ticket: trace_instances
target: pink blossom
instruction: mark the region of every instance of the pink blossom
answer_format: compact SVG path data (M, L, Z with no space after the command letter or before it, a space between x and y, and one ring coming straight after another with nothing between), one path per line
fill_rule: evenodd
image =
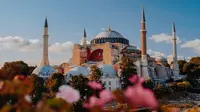
M141 106L145 106L149 107L156 108L158 107L158 103L152 91L148 89L143 88L142 84L143 80L144 79L137 78L139 79L137 83L133 86L129 86L125 91L124 93L126 98L127 98L128 102L130 103L132 107Z
M89 86L93 89L95 90L100 89L98 90L102 89L102 85L101 84L94 81L90 82L88 82L88 86Z
M31 102L31 99L29 95L25 95L24 97L27 102Z
M144 78L137 75L138 74L133 74L135 75L132 75L129 79L130 82L134 84L139 83L143 83L144 82Z
M113 97L112 91L111 93L109 90L104 90L100 92L100 98L98 98L94 96L93 96L89 98L89 102L84 104L84 107L87 108L91 108L95 106L97 106L101 108L105 105L104 104L109 102L112 101Z
M4 83L2 80L0 83L0 90L3 89Z
M92 108L94 106L103 107L104 103L102 100L94 96L92 96L89 98L89 102L88 103L84 103L83 107L84 106L86 108Z
M104 90L100 92L100 98L104 103L108 103L108 102L112 101L113 97L113 95L111 91L107 90Z
M80 99L80 95L79 91L76 90L71 87L66 85L63 85L59 87L59 91L56 93L56 97L59 98L60 98L64 100L69 103L73 103L79 100Z
M134 84L138 82L139 78L138 80L139 77L136 75L134 75L130 77L129 80L130 82Z

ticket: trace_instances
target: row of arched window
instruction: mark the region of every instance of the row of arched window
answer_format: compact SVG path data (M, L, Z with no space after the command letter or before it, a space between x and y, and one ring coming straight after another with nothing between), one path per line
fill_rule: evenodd
M93 44L97 44L109 42L112 43L120 43L124 44L129 45L129 40L128 40L124 38L118 38L116 37L112 38L108 37L110 38L101 38L95 39L90 42Z

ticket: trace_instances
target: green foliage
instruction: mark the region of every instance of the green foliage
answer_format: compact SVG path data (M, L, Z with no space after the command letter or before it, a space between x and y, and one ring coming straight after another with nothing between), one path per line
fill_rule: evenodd
M80 76L73 76L72 75L71 80L70 80L66 83L75 89L79 91L81 96L80 97L81 99L75 104L74 105L74 110L79 111L83 111L84 109L82 106L83 103L86 99L87 98L93 95L94 94L98 93L100 91L95 91L93 90L87 85L89 81L90 80L82 75L78 75Z
M186 74L185 69L184 71L184 67L187 62L188 61L182 60L178 60L179 70L180 70L180 74ZM173 64L173 61L170 63Z
M190 59L190 63L197 64L195 65L200 65L200 57L199 56L197 57L193 57Z
M192 74L194 70L194 69L198 67L199 66L193 63L189 62L187 63L185 63L183 67L183 72L187 74Z
M99 80L103 74L101 70L96 66L98 65L92 65L90 68L90 75L89 79L95 81L99 81Z
M45 80L44 79L39 77L34 74L33 73L30 77L29 76L30 80L33 84L33 86L34 84L33 89L30 93L31 98L33 103L35 104L41 99L42 99L44 91L45 93L46 91L46 89L44 85Z
M68 85L69 85L74 88L78 90L79 90L79 91L81 95L81 99L85 99L85 97L91 96L93 93L92 89L87 85L89 81L89 79L81 75L77 76L73 76L72 75L71 80L68 81Z
M171 66L167 63L164 63L165 68L166 67L170 67Z
M132 59L128 57L123 56L121 60L120 67L121 71L120 76L120 80L122 89L125 89L127 86L132 85L129 80L129 78L133 75L137 73L136 68L136 66L134 64Z
M143 82L143 87L146 88L151 89L151 91L154 87L154 82L153 84L152 80L147 80Z
M53 73L48 79L45 84L49 92L49 96L48 94L49 97L53 97L56 95L54 93L58 91L58 89L61 85L65 84L65 80L63 75L59 73Z
M0 79L12 80L16 75L26 75L24 76L28 75L29 69L28 65L22 61L15 61L11 62L5 62L3 67L1 68L0 73Z

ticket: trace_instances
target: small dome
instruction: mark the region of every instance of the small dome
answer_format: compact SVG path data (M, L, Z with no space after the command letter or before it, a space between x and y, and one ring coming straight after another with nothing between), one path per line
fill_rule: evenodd
M116 76L117 75L117 71L114 69L112 65L111 65L102 64L98 65L98 69L99 68L102 70L103 74L103 76Z
M88 76L90 73L90 69L89 71L88 67L84 66L80 66L72 68L68 73L67 71L67 77L75 76L78 75L82 74L84 76Z
M157 57L156 56L155 61L163 62L167 61L167 59L161 56Z
M106 31L100 33L94 38L124 38L119 32L112 30L108 31L110 30L106 30Z
M44 66L40 66L36 67L32 73L32 74L36 74L38 77L47 78L48 78L52 75L50 74L56 73L56 71L52 66L46 65Z

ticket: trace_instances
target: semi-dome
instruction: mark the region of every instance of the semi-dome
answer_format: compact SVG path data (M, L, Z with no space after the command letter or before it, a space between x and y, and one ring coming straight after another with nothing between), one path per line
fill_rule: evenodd
M50 74L56 73L56 71L53 67L48 65L43 65L45 66L40 66L36 67L32 73L33 74L35 74L39 77L46 78L48 78L52 75Z
M129 45L129 40L128 40L122 36L119 32L112 30L109 28L109 29L102 32L97 35L91 42L91 44L99 44L108 42L113 43L120 43L124 44Z
M166 58L162 56L159 56L155 58L155 61L160 62L164 62L168 60Z
M72 68L69 72L67 72L66 76L69 77L78 75L82 74L84 76L88 76L90 73L90 69L89 71L88 67L84 66L80 66Z
M103 76L117 76L117 72L113 67L112 65L103 64L99 64L101 65L98 65L98 69L99 67L103 73Z

